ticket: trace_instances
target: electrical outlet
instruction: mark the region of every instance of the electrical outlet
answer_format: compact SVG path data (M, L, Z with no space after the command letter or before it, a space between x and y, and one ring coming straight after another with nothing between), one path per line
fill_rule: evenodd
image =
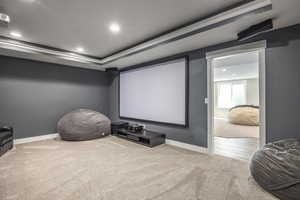
M208 104L208 98L205 98L204 101L205 104Z

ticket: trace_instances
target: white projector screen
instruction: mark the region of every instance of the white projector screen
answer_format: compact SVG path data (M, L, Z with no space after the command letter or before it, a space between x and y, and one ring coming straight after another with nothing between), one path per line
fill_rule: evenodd
M120 118L124 118L147 121L165 123L186 126L187 124L187 76L188 78L187 69L187 62L185 58L174 60L170 62L124 71L120 72L119 87L119 110Z

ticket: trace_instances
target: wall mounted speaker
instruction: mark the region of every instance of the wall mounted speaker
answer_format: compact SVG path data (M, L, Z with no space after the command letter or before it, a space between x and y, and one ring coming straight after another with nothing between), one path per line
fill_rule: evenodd
M268 19L268 20L262 22L258 24L254 25L243 31L239 33L238 34L238 40L241 41L246 40L264 32L268 31L273 29L273 21L272 19Z

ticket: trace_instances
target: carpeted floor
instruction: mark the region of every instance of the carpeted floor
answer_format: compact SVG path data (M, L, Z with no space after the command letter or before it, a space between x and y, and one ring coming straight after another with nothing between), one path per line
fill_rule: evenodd
M214 118L214 136L228 138L259 138L259 126L253 126L241 125L233 124L228 121L228 119L220 118Z
M272 200L276 198L268 194L258 187L249 175L248 163L219 156L212 156L184 150L166 145L162 145L155 148L149 148L114 137L82 142L65 142L57 140L50 140L19 145L11 152L0 158L0 200L7 200L135 200L243 200Z

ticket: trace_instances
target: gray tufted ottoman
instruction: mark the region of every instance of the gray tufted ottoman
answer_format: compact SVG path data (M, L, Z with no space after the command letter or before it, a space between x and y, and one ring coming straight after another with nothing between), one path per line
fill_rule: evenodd
M258 184L263 188L274 195L283 200L300 200L300 140L284 140L276 142L265 145L263 149L255 153L252 159L250 166L250 170L252 175Z
M67 114L62 117L59 121L57 125L57 130L62 140L72 141L76 141L89 140L102 137L109 135L111 130L110 125L111 121L104 115L98 112L92 110L84 109L78 109Z

